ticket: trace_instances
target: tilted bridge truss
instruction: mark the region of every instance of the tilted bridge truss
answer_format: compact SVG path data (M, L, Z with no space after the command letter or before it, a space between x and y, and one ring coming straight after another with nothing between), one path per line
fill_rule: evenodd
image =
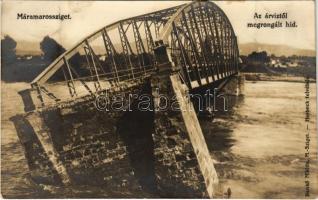
M134 17L119 21L102 28L89 36L61 55L42 72L31 84L33 90L37 92L37 96L43 106L51 102L55 103L61 101L68 100L86 95L91 95L108 88L115 87L123 83L149 77L161 68L156 59L155 50L158 45L166 45L168 56L174 71L178 71L184 84L190 89L196 88L230 76L238 72L238 63L239 55L236 36L227 17L221 9L212 2L192 2L186 4Z

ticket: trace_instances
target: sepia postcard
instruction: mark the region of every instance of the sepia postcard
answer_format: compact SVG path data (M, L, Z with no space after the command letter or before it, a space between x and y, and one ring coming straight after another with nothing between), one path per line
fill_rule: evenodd
M268 199L318 199L316 48L316 2L309 0L255 1L72 1L16 1L2 0L1 5L1 197L7 199L48 199L133 198Z

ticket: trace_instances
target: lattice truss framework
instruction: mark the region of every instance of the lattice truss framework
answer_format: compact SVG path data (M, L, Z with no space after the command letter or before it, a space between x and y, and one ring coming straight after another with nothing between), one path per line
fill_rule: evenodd
M192 2L186 4L119 21L106 26L85 38L60 56L53 62L39 75L31 83L32 88L37 90L39 97L43 103L43 95L57 102L66 98L64 93L61 97L57 92L50 91L50 85L59 84L65 86L68 93L68 98L75 98L87 94L93 94L108 87L112 87L126 81L143 78L155 73L157 65L154 50L159 41L167 46L168 53L175 70L179 71L183 82L191 89L228 77L238 72L238 65L239 55L236 36L228 18L220 8L212 2Z

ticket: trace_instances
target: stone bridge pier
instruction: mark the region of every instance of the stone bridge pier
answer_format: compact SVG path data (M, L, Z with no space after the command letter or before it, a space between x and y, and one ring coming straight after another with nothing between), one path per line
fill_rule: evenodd
M163 43L158 42L155 52L158 59L158 73L152 77L151 82L155 114L154 120L155 128L155 133L153 133L153 138L155 146L154 152L155 158L156 178L157 176L159 190L167 197L186 197L190 198L201 197L206 198L213 197L214 192L214 188L218 183L218 178L198 120L193 106L189 97L187 87L182 83L177 71L173 71L174 67L168 58L166 47ZM162 96L168 97L168 103Z

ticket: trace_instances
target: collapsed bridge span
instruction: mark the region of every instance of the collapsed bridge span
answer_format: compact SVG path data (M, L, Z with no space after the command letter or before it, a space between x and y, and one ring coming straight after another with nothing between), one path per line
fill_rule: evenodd
M103 185L117 190L138 191L150 190L148 185L162 197L214 197L218 178L194 109L181 110L176 111L169 107L163 111L157 108L163 103L158 91L170 98L175 98L180 107L194 108L187 97L189 92L211 87L218 87L237 75L239 55L236 36L228 19L222 10L212 2L192 2L186 4L118 21L102 28L84 39L60 56L32 81L31 88L20 92L27 112L12 118L23 146L32 176L50 183L68 184L84 184ZM123 110L102 112L96 109L96 98L107 92L109 98L122 94L147 94L151 96L152 112L143 113L137 110L136 103L122 99L122 105L133 107L134 114Z

